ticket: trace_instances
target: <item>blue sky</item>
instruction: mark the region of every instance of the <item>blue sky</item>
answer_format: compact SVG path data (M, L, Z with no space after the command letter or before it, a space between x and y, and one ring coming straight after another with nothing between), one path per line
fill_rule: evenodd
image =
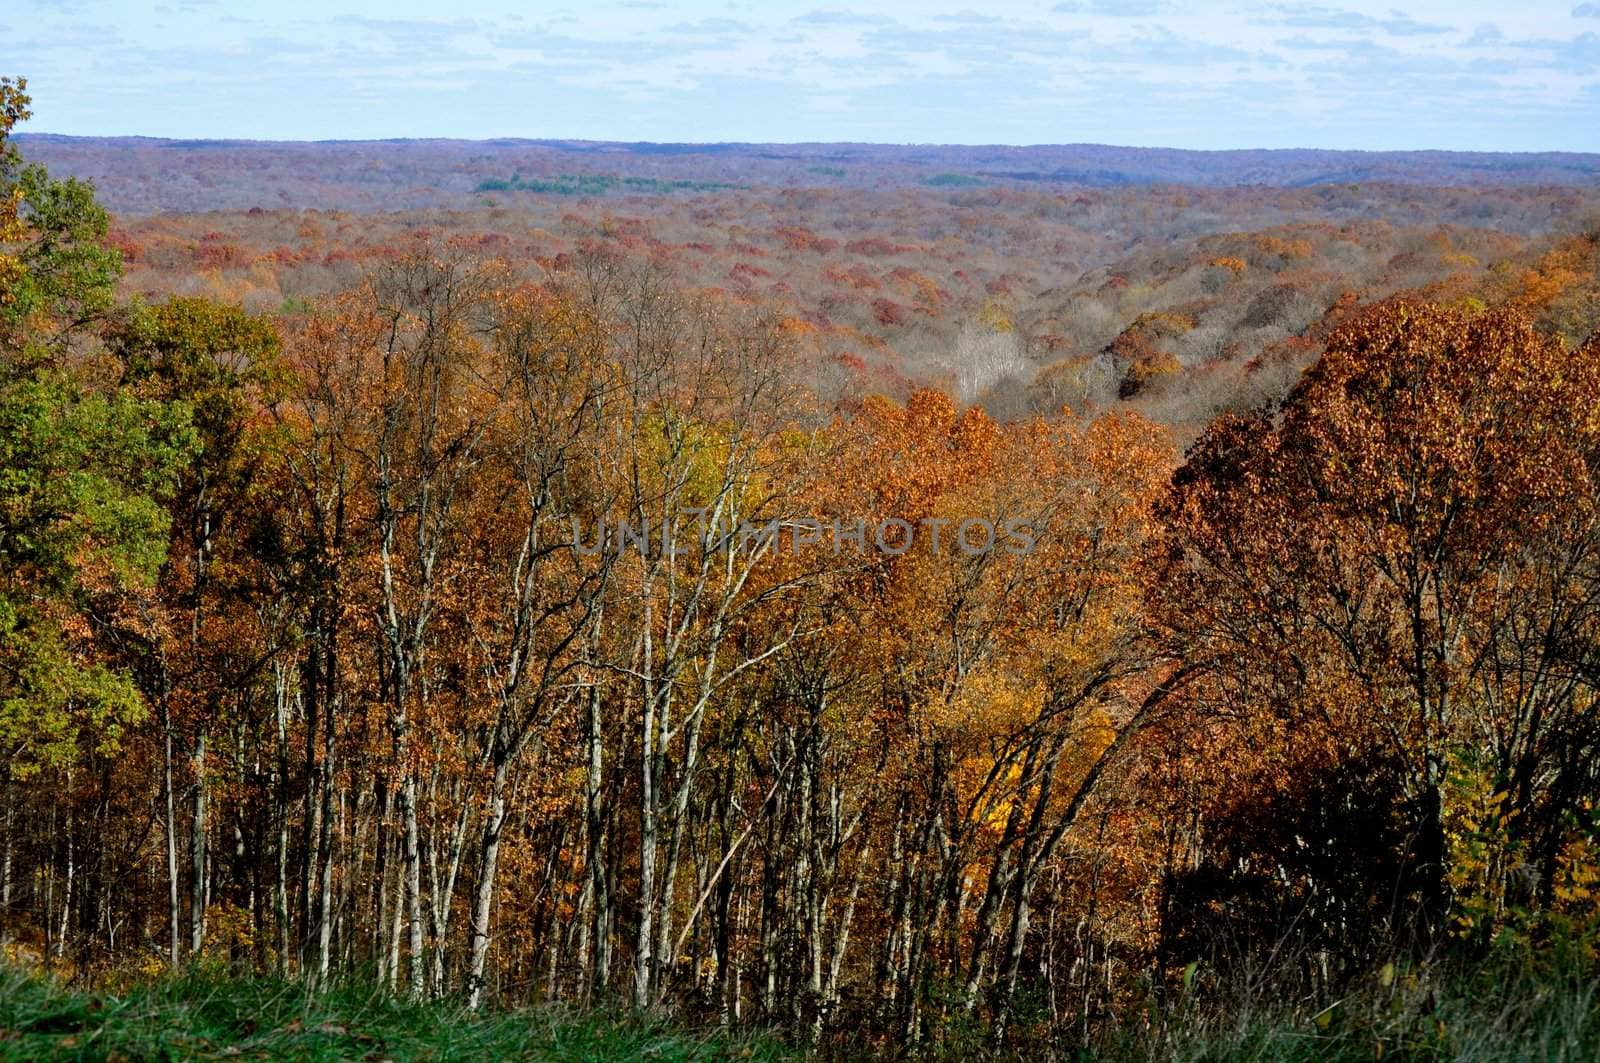
M1081 142L1188 147L1446 148L1484 150L1600 150L1600 0L1560 3L1459 0L1411 3L1403 13L1384 3L1215 5L1163 0L1051 0L1004 2L878 0L869 4L736 0L598 0L583 4L318 0L169 0L14 0L0 8L0 72L29 76L36 109L32 132L288 139L505 136L674 141L859 141L1023 144Z

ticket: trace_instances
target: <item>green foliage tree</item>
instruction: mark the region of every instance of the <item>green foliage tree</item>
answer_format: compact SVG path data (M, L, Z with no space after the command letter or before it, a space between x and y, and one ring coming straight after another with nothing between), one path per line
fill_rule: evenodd
M0 384L0 736L14 775L22 776L71 756L81 731L91 730L102 744L114 740L119 728L143 715L133 683L94 647L108 598L149 584L164 557L169 518L161 503L170 494L193 437L186 406L142 400L125 393L95 394L59 371L45 370Z
M52 181L42 167L24 165L8 134L29 112L24 80L0 79L0 430L0 741L14 779L68 760L85 734L103 748L144 712L136 687L98 643L117 597L150 585L165 556L169 519L163 504L177 486L179 470L195 446L188 403L143 397L127 387L96 387L85 369L56 356L70 337L93 338L85 326L111 305L120 259L103 244L107 218L86 184Z
M91 186L75 179L53 180L43 166L26 164L9 137L15 125L30 116L25 79L0 79L0 351L13 363L26 350L28 362L50 357L112 308L121 265L120 253L105 243L109 222L105 210L97 203Z
M105 339L122 367L122 386L149 401L184 404L190 409L197 445L183 474L176 507L191 524L196 547L201 548L222 529L209 527L220 515L236 508L252 482L255 469L264 455L264 433L252 431L251 418L281 395L288 381L277 331L269 321L236 307L197 298L174 298L155 306L135 305L117 317Z

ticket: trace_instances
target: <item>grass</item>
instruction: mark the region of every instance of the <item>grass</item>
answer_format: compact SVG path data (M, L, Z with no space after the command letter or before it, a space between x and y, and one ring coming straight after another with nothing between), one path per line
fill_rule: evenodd
M124 994L73 991L38 976L0 968L0 1061L333 1060L537 1060L772 1061L799 1057L773 1037L697 1028L618 1010L578 1013L556 1007L469 1013L451 1001L412 1006L370 986L348 983L311 996L298 983L189 974L140 986ZM1172 1063L1393 1060L1465 1063L1570 1063L1600 1059L1600 987L1589 968L1563 973L1497 965L1474 971L1384 970L1350 988L1329 1007L1287 1002L1281 986L1222 984L1200 977L1165 1014L1133 1007L1088 1050L1036 1028L1029 1039L1024 1018L1015 1029L1022 1043L999 1050L978 1027L922 1046L908 1059L1090 1059ZM885 1046L846 1040L828 1058L869 1058Z
M271 980L223 978L194 974L144 985L125 994L71 991L42 978L13 971L0 972L0 1061L35 1061L300 1060L654 1060L658 1061L775 1060L788 1057L775 1040L673 1027L660 1020L619 1012L591 1012L580 1016L556 1008L471 1014L452 1002L409 1005L369 986L346 985L312 996L297 984Z
M1195 1063L1206 1061L1349 1061L1394 1060L1463 1063L1572 1063L1600 1059L1600 985L1585 973L1514 971L1500 967L1433 978L1396 973L1392 967L1323 1008L1290 1008L1270 998L1253 1001L1237 998L1207 1005L1202 999L1186 1002L1170 1017L1166 1034L1106 1046L1108 1057Z

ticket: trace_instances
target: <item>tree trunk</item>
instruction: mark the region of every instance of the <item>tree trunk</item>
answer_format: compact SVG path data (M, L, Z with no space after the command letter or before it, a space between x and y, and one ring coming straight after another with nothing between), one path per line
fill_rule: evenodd
M410 964L409 994L413 1000L421 1000L425 996L427 959L424 947L424 932L422 912L421 865L417 805L417 778L415 772L408 768L401 790L401 801L404 835L404 869L406 917L408 925Z
M277 746L275 801L275 817L277 832L275 880L273 904L278 949L277 966L279 975L287 974L290 935L288 909L288 884L289 811L288 788L289 756L288 751L288 695L284 670L281 665L275 665L274 669Z
M652 664L652 614L648 599L651 589L646 585L645 592L647 603L644 610L643 651L643 720L640 757L641 777L640 814L640 914L635 956L634 1007L646 1009L652 1002L653 941L655 900L655 869L657 850L656 781L656 715L655 690L650 675Z
M59 935L56 942L56 956L61 959L64 955L70 928L70 918L74 893L74 885L76 869L72 811L69 807L66 817L65 842L65 871Z
M15 797L9 771L8 770L3 784L5 800L5 822L4 826L5 844L3 857L0 861L0 946L10 942L10 912L12 892L12 878L15 837L13 830Z
M176 971L180 961L180 909L174 787L173 746L170 718L164 705L163 713L164 747L163 776L166 854L169 895L168 899L170 940L169 964Z
M600 689L597 684L591 688L588 740L588 757L585 798L587 861L591 890L592 918L593 966L586 983L586 993L602 992L609 982L611 947L611 916L607 874L604 858L605 819L602 804L604 738Z
M197 733L192 761L195 778L195 790L191 844L192 880L190 922L190 951L192 955L200 954L204 945L207 892L207 870L208 791L206 780L207 731L203 725Z
M434 938L433 947L432 992L437 998L444 995L446 987L446 960L454 892L459 875L472 808L473 787L457 785L455 797L458 804L458 811L448 844L443 882L433 884L434 896L432 905Z
M503 756L497 753L485 823L481 841L479 877L472 911L469 976L467 980L468 1008L476 1011L481 1001L489 942L495 880L502 828L505 816L505 800L504 795L508 766Z

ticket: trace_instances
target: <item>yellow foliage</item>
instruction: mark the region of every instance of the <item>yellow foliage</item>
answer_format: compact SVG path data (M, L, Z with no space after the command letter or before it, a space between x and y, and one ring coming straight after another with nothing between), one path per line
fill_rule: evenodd
M991 331L999 333L1011 333L1014 327L1009 315L1008 309L998 300L992 298L985 301L978 314L978 320Z

